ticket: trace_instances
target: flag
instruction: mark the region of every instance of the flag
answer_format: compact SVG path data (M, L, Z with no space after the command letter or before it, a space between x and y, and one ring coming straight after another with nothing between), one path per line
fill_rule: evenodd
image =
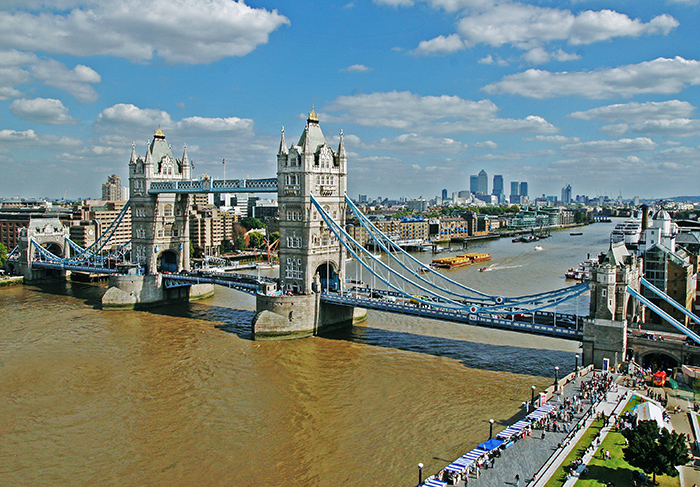
M191 168L195 169L193 168L195 168L195 164L194 161L191 161Z
M222 164L225 165L225 159L226 158L222 159Z

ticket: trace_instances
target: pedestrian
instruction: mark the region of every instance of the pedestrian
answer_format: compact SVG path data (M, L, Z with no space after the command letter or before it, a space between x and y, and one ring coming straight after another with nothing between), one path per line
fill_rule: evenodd
M515 487L519 487L520 478L519 474L516 474L515 477Z

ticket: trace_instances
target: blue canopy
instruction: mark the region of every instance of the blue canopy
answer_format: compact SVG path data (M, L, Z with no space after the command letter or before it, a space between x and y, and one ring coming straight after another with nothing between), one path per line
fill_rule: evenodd
M479 445L478 446L479 449L485 450L490 452L496 449L502 444L505 442L501 439L493 438Z

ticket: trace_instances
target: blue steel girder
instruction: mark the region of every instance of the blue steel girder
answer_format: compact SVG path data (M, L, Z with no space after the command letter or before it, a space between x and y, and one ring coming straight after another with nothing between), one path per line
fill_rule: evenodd
M32 261L32 267L52 269L66 271L72 271L89 273L94 274L116 274L118 270L114 269L92 266L67 263L63 261Z
M251 179L233 179L221 180L209 179L178 181L155 181L151 182L148 193L153 194L171 193L182 194L219 193L270 193L277 192L278 188L278 178Z
M583 339L583 332L577 329L529 322L512 320L442 308L432 307L422 307L384 301L377 299L328 293L324 293L320 296L322 302L343 306L371 309L394 313L473 325L559 338L563 339L579 341Z

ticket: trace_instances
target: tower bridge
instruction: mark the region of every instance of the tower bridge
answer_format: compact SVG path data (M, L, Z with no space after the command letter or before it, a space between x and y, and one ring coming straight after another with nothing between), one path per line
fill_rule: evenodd
M256 295L256 314L252 327L255 339L303 337L350 324L369 309L581 341L585 360L601 368L604 359L621 361L640 353L642 346L634 339L628 340L627 325L643 318L644 307L654 306L640 292L640 286L650 286L641 277L641 260L627 253L623 246L613 246L592 272L590 313L587 318L546 311L589 290L589 283L517 297L494 296L452 280L415 259L395 241L381 233L347 196L347 157L342 130L336 150L328 146L313 108L297 143L288 145L283 128L277 155L277 178L216 180L207 176L193 179L186 147L181 158L175 158L160 127L155 133L144 157L137 156L133 146L129 163L130 200L118 218L93 245L85 249L72 242L59 220L33 220L20 236L20 245L11 254L10 264L28 280L44 278L49 273L75 271L111 274L110 286L103 298L103 307L130 308L164 303L172 300L193 299L210 296L216 284ZM195 275L190 270L188 210L192 193L277 192L280 218L279 279L265 279L247 275ZM385 258L380 259L346 233L346 215L351 213L363 227ZM118 249L107 251L110 237L129 208L131 212L131 242ZM684 335L700 345L700 336L677 322L672 324ZM346 261L353 259L357 275L347 276ZM372 286L361 282L365 276L372 281Z

